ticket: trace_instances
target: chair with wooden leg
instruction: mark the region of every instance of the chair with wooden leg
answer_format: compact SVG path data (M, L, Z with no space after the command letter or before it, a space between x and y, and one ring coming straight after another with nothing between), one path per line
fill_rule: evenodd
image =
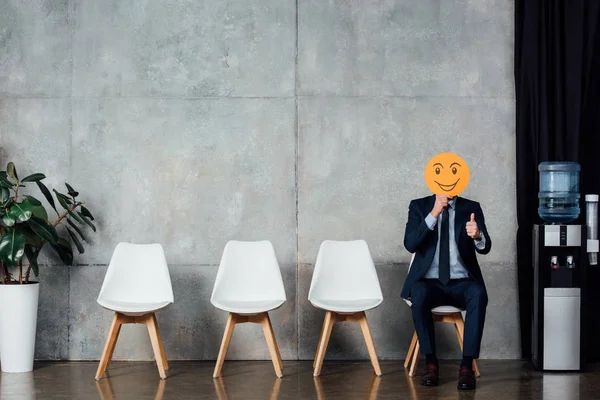
M283 376L283 364L269 315L269 312L278 308L285 302L286 298L282 277L271 241L244 242L240 241L229 241L225 247L218 271L210 302L216 307L229 313L213 376L215 379L221 375L221 371L232 336L235 325L242 323L256 323L261 325L272 360L276 375L280 378Z
M310 287L308 299L315 307L325 310L325 317L313 365L315 378L320 375L330 336L335 323L346 321L359 323L363 334L370 359L376 375L381 376L382 374L365 312L378 306L383 300L381 289L373 261L367 244L364 240L346 241L336 241L326 240L321 244Z
M437 322L444 322L453 324L461 350L462 350L463 346L464 328L463 309L447 305L436 307L431 310L434 323ZM412 377L415 375L420 355L420 347L416 331L415 331L413 335L405 361L404 366L405 368L409 368L409 376ZM476 360L473 360L473 368L476 377L480 377L480 372L478 368ZM413 306L410 300L404 299L409 306ZM409 268L414 259L414 254L413 254Z
M174 302L174 298L167 264L162 246L158 244L139 244L119 243L115 249L108 268L105 277L97 302L103 307L115 313L104 349L100 361L95 378L100 379L109 366L122 325L132 323L145 324L148 330L160 377L165 380L168 364L155 313L165 308Z

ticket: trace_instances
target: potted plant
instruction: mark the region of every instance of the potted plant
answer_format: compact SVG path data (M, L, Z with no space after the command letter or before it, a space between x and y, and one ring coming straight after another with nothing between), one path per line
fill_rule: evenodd
M92 213L76 198L80 195L66 182L67 194L53 190L57 201L62 210L58 209L50 191L42 182L46 175L40 173L35 173L19 179L14 163L9 162L6 171L0 171L0 364L3 372L27 372L33 370L39 287L39 282L31 280L31 272L36 278L39 272L38 259L41 250L47 243L65 265L71 265L73 261L72 242L80 253L85 252L81 241L86 241L81 226L88 226L95 232ZM28 193L29 186L36 185L57 215L54 221L50 223L47 210L38 199ZM62 236L57 230L58 225L64 225Z

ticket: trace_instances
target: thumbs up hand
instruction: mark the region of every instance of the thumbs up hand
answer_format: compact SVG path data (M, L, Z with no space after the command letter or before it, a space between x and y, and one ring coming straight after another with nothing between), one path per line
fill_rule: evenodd
M481 240L481 235L476 221L475 220L475 215L473 212L470 217L470 220L466 223L466 227L467 235L473 239L476 240Z

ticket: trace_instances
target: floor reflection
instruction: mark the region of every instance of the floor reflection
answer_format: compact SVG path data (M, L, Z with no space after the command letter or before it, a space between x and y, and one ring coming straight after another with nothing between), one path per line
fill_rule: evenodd
M360 370L359 373L353 372L346 374L347 384L348 388L356 394L360 395L364 394L364 398L371 400L375 400L379 398L379 389L383 378L377 376L371 371ZM322 376L318 378L313 378L316 394L318 400L326 400L339 399L346 396L340 393L340 389L338 381L338 377Z
M287 362L283 380L276 378L270 362L254 361L230 361L221 379L213 379L214 362L174 362L167 380L159 380L154 362L112 363L109 375L97 382L93 379L98 364L92 362L52 363L39 363L33 373L16 374L0 373L0 400L8 399L31 400L164 399L251 400L280 399L359 400L385 398L416 400L458 399L495 400L505 399L534 400L567 400L600 398L600 366L592 366L583 373L558 373L533 371L529 365L521 361L483 361L481 365L482 374L475 392L460 392L455 388L459 372L455 361L443 362L440 369L440 385L436 387L422 387L418 375L411 379L401 363L382 363L383 377L376 377L369 362L328 362L319 378L312 377L312 362Z
M564 374L544 373L542 380L542 396L543 400L580 400L580 374Z
M96 381L96 387L101 400L111 400L115 399L120 398L120 395L129 394L131 392L116 393L113 386L112 381L109 377ZM162 400L164 396L165 388L168 381L160 379L158 384L154 398L156 400Z
M218 400L229 400L225 384L226 378L222 378L213 379L213 383ZM275 377L273 383L268 400L278 400L281 388L282 379ZM257 395L257 393L253 393L253 395ZM249 389L248 388L249 392L253 389ZM262 398L267 398L266 396ZM239 391L239 388L236 389Z
M36 393L35 382L33 372L28 372L26 373L2 373L2 378L0 382L0 399L36 400Z

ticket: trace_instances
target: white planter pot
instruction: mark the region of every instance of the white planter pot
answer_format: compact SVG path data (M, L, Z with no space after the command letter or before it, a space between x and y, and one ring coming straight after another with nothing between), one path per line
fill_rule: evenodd
M39 283L30 283L22 285L11 284L7 285L0 285L0 365L3 372L12 372L16 373L33 371L33 366L36 334L39 288Z

